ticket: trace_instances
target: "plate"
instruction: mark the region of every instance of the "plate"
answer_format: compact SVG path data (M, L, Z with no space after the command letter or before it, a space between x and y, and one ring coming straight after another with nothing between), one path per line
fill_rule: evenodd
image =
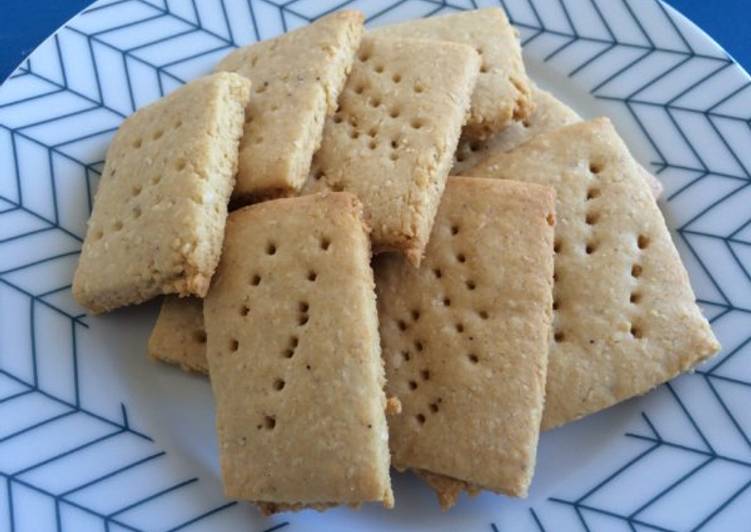
M394 474L397 505L392 512L370 505L357 512L346 509L282 515L263 520L249 505L224 500L221 492L210 387L205 380L146 360L145 342L159 307L154 303L90 318L71 298L70 284L106 147L119 123L134 110L206 71L235 45L271 37L343 6L362 9L374 25L498 2L411 0L388 1L256 0L100 0L40 46L0 89L0 530L27 531L307 530L312 531L389 530L567 531L738 530L751 522L751 137L751 90L748 76L714 42L674 10L655 0L501 0L520 33L530 74L585 116L610 115L640 162L656 173L666 188L661 204L702 306L725 349L697 371L636 399L542 436L536 474L529 499L515 500L490 494L463 499L453 511L440 513L432 493L411 475Z

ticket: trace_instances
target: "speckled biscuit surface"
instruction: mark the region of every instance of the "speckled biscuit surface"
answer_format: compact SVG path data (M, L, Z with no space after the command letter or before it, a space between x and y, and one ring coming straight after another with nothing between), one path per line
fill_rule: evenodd
M240 147L239 171L233 197L238 201L290 194L300 190L308 175L313 154L320 144L325 118L335 112L337 100L351 66L363 32L363 15L355 11L342 11L323 17L311 24L273 39L256 43L233 52L219 63L217 70L234 71L252 80L254 86L247 112L243 136Z
M419 264L445 183L479 69L479 55L470 47L462 44L420 40L365 37L363 41L355 65L339 100L339 111L327 121L321 148L314 158L314 171L307 190L333 189L353 192L363 202L376 253L383 250L400 250L415 264Z
M229 217L221 262L204 305L210 375L216 402L222 476L227 497L265 503L265 509L381 501L388 506L394 504L389 479L388 437L385 416L384 380L377 326L377 316L368 236L361 218L361 206L354 196L347 193L331 193L265 202L233 212Z
M454 165L452 169L452 175L458 175L478 164L492 154L512 150L537 135L568 125L582 121L581 117L571 108L556 98L553 94L541 89L530 81L534 109L530 116L522 121L510 124L502 131L491 136L484 140L474 139L467 135L463 135L457 148ZM654 198L659 198L662 192L662 185L654 176L645 169L641 168L642 173L653 192Z
M575 111L549 93L530 82L533 105L533 112L524 120L509 124L506 128L484 140L474 139L467 135L463 135L457 148L454 165L452 169L452 175L457 175L479 163L490 154L505 151L509 151L533 137L543 132L553 130L582 120Z
M93 312L102 312L126 305L142 302L159 294L205 295L220 254L229 198L237 165L237 149L251 82L237 74L219 73L192 82L153 104L139 110L123 122L108 151L73 286L73 292L78 302Z
M549 429L605 408L630 397L641 394L691 368L718 351L719 344L697 306L688 278L661 213L640 173L640 169L608 119L600 118L540 135L511 152L498 154L468 171L472 175L520 180L553 186L557 193L556 261L554 342L551 346L543 427Z
M440 16L436 16L378 28L372 31L372 35L402 38L418 38L442 40L466 44L476 49L481 56L480 74L473 94L469 120L465 128L465 135L475 138L484 138L507 127L515 120L523 120L529 116L533 108L532 97L522 58L521 47L517 35L501 8L486 8Z
M206 336L203 317L203 300L195 297L181 298L174 296L167 296L164 300L155 326L149 339L148 348L149 355L156 359L179 367L186 371L208 375L208 363L206 357Z
M387 394L401 400L402 414L388 418L393 465L399 469L409 468L447 476L482 488L518 496L525 496L533 472L543 401L551 316L553 255L554 194L551 188L534 185L472 178L449 178L423 263L416 269L395 253L376 257L375 268L382 345L387 375Z

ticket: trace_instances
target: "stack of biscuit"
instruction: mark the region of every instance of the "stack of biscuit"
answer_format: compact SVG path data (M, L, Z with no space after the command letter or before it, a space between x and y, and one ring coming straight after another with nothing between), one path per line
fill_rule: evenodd
M376 502L393 507L389 468L414 471L436 491L442 508L452 507L461 491L526 495L531 482L540 432L575 420L652 389L718 352L720 346L700 311L658 205L659 182L636 162L606 117L587 121L527 78L517 34L501 9L483 9L364 31L361 13L337 12L293 32L234 51L219 63L215 73L194 81L125 120L109 149L73 286L76 299L95 314L166 295L147 350L155 358L210 377L216 404L221 467L226 496L256 503L263 513Z

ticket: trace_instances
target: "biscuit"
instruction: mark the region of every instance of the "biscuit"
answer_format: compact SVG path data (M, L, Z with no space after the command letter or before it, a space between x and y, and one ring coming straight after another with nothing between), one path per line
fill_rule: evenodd
M485 158L494 153L509 151L529 140L536 135L578 122L582 120L577 113L550 93L541 89L530 81L533 103L533 111L527 119L510 124L502 131L484 140L473 139L467 135L463 135L459 142L451 175L458 175L478 164ZM659 198L663 189L661 183L650 173L646 169L642 168L643 175L653 192L654 198Z
M543 132L581 121L577 113L550 93L538 87L530 81L530 85L534 111L524 120L509 124L506 128L484 140L478 140L464 134L459 142L455 156L455 160L451 175L458 175L477 164L492 153L509 151L533 137Z
M394 504L389 479L388 433L386 424L383 365L381 361L369 239L361 217L361 206L353 195L346 193L331 193L263 202L234 212L229 216L222 258L204 306L210 376L216 402L221 467L226 496L261 503L265 511L333 504L357 504L377 500L390 507Z
M241 203L249 200L291 194L300 190L309 173L312 156L320 145L325 118L335 112L337 99L349 72L363 32L363 15L356 11L342 11L321 18L309 25L272 39L256 43L233 52L220 62L216 69L236 72L250 79L254 87L246 113L244 133L240 145L239 169L233 199Z
M219 73L193 81L164 98L136 112L122 123L109 148L73 285L73 294L79 303L93 312L101 312L147 300L160 294L205 295L212 275L219 260L229 199L237 166L237 149L242 130L244 111L250 92L250 81L236 74Z
M441 509L445 511L451 508L457 503L462 491L468 492L473 497L481 492L477 487L462 481L439 475L425 471L418 470L414 473L429 485L436 493Z
M334 507L339 506L339 504L333 503L302 504L298 503L293 504L281 503L260 502L255 504L262 515L266 517L277 513L286 512L295 512L309 509L313 509L321 512ZM349 506L354 509L359 509L360 505L358 504L350 504Z
M401 470L409 468L447 477L440 484L462 481L460 488L486 489L515 496L525 496L533 473L543 402L552 310L554 194L550 187L485 179L453 178L448 180L423 263L416 269L396 253L377 256L374 264L382 346L387 376L387 394L401 400L402 415L388 417L393 466Z
M421 19L375 29L370 34L398 38L418 38L457 42L471 46L481 54L480 74L473 94L469 118L465 128L465 136L480 139L503 130L514 122L526 119L532 111L532 96L522 57L518 34L510 24L503 10L499 8L486 8Z
M554 306L554 342L551 346L543 429L551 429L643 393L693 367L718 351L720 346L696 304L688 278L661 213L642 176L640 168L608 119L600 118L539 135L511 152L496 154L468 171L469 175L511 179L553 186L557 194L557 213Z
M415 266L421 259L469 105L471 93L479 71L479 56L471 47L461 44L434 41L364 37L350 76L339 100L339 110L326 124L321 148L314 158L314 171L306 192L325 189L349 191L358 196L364 205L375 251L401 250Z
M163 301L157 321L148 342L148 349L149 355L156 359L179 367L185 371L208 375L208 363L206 357L206 336L203 317L203 300L195 297L181 298L174 296L166 296Z

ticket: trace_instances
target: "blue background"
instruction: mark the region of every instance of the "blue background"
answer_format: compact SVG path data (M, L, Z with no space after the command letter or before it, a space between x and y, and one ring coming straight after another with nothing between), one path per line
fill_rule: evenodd
M18 64L48 36L79 11L91 4L93 0L0 0L0 80L4 80ZM751 68L751 41L748 37L751 33L751 2L747 0L668 0L668 2L695 22L723 46L742 65L747 69Z

